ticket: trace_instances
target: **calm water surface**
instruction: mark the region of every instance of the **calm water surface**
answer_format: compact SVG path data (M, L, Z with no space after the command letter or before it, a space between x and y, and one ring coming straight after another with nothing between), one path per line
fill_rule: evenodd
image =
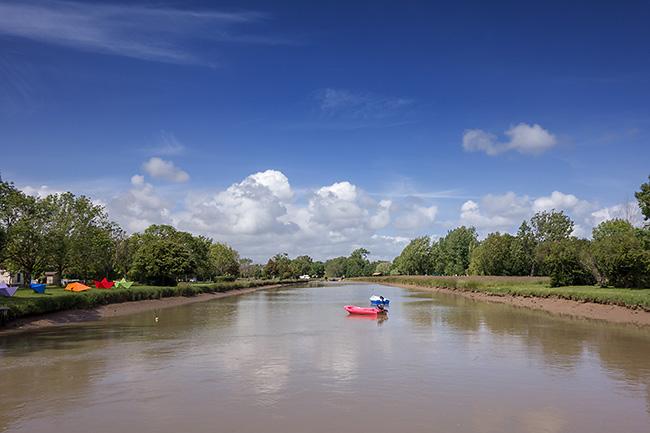
M20 334L0 336L0 432L128 433L133 432L339 432L361 429L403 433L420 432L608 432L650 432L650 330L570 319L508 306L476 302L453 296L363 284L331 284L268 290L158 311L158 323L153 312ZM367 306L373 292L392 299L387 320L349 316L342 307L347 304Z

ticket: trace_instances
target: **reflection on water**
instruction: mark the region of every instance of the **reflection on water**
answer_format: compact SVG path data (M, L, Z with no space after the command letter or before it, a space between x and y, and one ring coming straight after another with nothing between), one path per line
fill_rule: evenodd
M90 323L0 337L0 432L139 432L218 431L230 432L347 431L353 428L401 430L407 432L614 432L646 432L650 421L650 330L553 316L546 313L465 299L457 296L359 284L325 284L316 286L275 289L157 311L158 323L153 312ZM391 299L389 317L351 316L342 307L349 304L367 306L373 290Z

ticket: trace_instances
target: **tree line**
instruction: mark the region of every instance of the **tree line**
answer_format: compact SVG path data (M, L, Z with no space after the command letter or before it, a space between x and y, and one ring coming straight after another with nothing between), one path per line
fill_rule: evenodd
M646 223L644 228L637 228L628 219L620 218L604 221L593 229L591 241L571 236L575 224L564 212L549 211L538 212L528 221L523 221L516 235L492 233L479 243L475 228L463 226L449 231L447 235L437 241L425 236L412 240L392 263L391 274L424 275L467 275L518 276L549 276L552 287L575 285L593 285L635 288L650 287L650 182L642 185L635 195Z
M240 258L238 252L224 243L214 242L205 236L195 236L166 225L153 225L142 232L129 235L115 222L111 221L103 207L93 203L89 198L69 193L48 195L44 198L30 196L17 189L11 182L3 182L0 178L0 268L14 273L23 272L27 283L35 279L43 280L45 271L55 271L63 278L90 281L94 279L122 277L150 284L161 285L175 285L177 281L190 279L211 280L219 276L253 276L262 272L250 260Z
M321 262L303 254L292 259L285 253L277 253L264 265L253 263L225 243L180 231L168 225L152 225L142 232L129 235L110 219L103 207L93 203L89 198L69 193L48 195L44 198L28 196L0 177L0 268L24 273L27 281L43 279L45 271L56 271L62 277L86 280L123 277L153 285L173 285L182 280L210 281L223 276L237 277L293 279L304 275L320 278L366 277L374 274L391 275L456 275L549 276L553 286L596 284L620 287L650 287L650 182L643 184L635 195L646 222L645 228L637 228L625 219L608 220L594 227L591 240L573 237L574 222L562 212L543 211L522 222L516 235L491 233L480 242L475 227L457 227L438 240L423 236L412 240L393 261L369 261L369 250L358 248L347 257L342 256Z

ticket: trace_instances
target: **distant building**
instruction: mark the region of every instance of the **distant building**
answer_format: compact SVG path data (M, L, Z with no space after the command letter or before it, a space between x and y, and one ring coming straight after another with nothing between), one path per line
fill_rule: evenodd
M0 270L0 281L4 281L8 286L23 285L25 282L25 277L23 273L19 272L13 274L9 271L5 270Z
M46 280L46 284L49 285L57 285L57 286L61 285L61 279L59 273L56 271L52 271L50 272L45 272Z

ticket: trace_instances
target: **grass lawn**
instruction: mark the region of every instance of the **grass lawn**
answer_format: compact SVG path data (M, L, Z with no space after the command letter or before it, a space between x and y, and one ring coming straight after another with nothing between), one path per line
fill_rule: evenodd
M378 282L390 284L409 284L427 287L441 287L458 290L480 291L484 292L539 297L543 298L554 297L579 301L618 305L630 308L639 308L650 312L650 289L635 289L601 288L597 286L572 286L551 288L547 277L510 277L476 276L443 277L429 276L387 276L361 279L359 280Z
M169 287L134 285L127 289L103 289L93 288L80 292L73 292L57 286L47 286L44 294L35 293L31 288L19 288L13 297L0 297L0 307L10 307L6 320L13 320L20 317L73 309L86 309L108 304L180 296L194 296L201 293L211 293L276 284L277 280L239 280L213 283L181 283L175 287Z

